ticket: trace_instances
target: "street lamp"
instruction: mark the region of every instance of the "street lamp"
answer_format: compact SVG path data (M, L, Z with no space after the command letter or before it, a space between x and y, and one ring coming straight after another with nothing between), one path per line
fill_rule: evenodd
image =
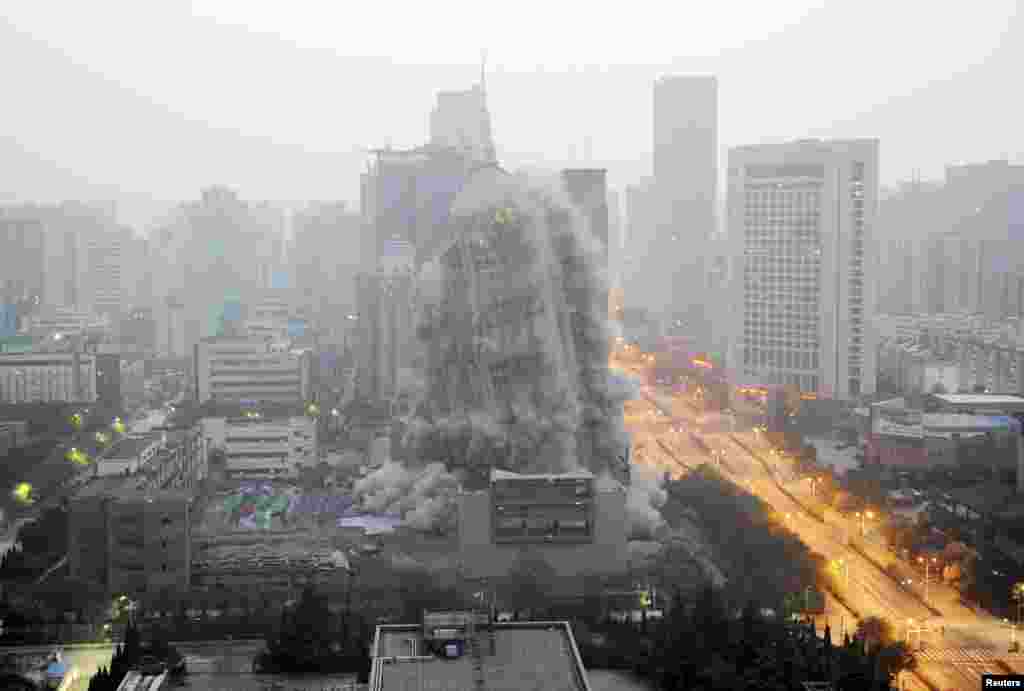
M870 520L874 518L873 512L869 511L859 512L855 513L855 516L860 519L861 534L863 538L866 534L866 529L865 520Z
M1017 613L1018 615L1017 622L1019 626L1021 624L1022 616L1022 608L1024 608L1024 581L1013 584L1012 597L1017 603Z
M815 489L817 483L821 482L821 478L817 477L810 477L809 479L811 490L811 494L813 499L815 496Z
M932 563L937 563L937 559L933 556L930 560L919 556L918 561L925 564L925 602L930 604L929 593L930 578L929 577L929 570Z

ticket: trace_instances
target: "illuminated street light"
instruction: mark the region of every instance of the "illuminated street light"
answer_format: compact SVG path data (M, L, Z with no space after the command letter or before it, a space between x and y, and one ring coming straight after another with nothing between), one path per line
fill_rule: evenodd
M925 602L930 604L929 591L930 581L929 570L932 564L937 564L937 560L934 556L930 560L923 557L918 557L918 561L925 564Z
M866 528L865 521L874 519L874 514L870 511L862 512L856 512L854 516L860 519L861 534L863 538L866 534Z

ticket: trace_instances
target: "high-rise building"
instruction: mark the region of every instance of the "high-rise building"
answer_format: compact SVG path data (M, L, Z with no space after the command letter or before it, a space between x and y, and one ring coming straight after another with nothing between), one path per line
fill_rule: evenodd
M19 215L8 215L0 212L0 265L0 289L4 303L25 299L40 301L44 293L45 257L45 230L43 222L38 217Z
M400 374L409 367L417 349L413 318L413 275L410 270L366 273L356 277L357 311L355 358L357 371L357 391L360 396L372 401L390 401L400 392Z
M468 90L458 91L445 91L437 93L437 103L430 116L430 143L433 148L453 148L474 160L480 162L496 162L496 153L492 135L490 117L487 107L485 89L481 83Z
M704 329L705 256L708 242L715 229L718 143L717 130L717 78L712 76L669 76L657 81L654 88L654 178L657 200L654 240L648 244L645 269L657 277L665 295L658 303L646 306L665 316L684 316L698 338Z
M669 302L666 287L657 274L648 269L648 259L655 244L656 216L655 190L653 179L648 178L635 185L628 186L625 193L626 215L622 269L623 297L625 306L637 308L659 306L659 312L667 311Z
M288 261L299 303L311 309L323 320L331 317L341 320L354 311L355 301L354 290L356 274L363 265L363 250L359 215L347 210L344 202L312 204L298 213L292 218L293 236L288 255Z
M172 296L180 303L180 329L176 319L172 329L170 311L165 305L158 305L157 317L161 332L174 333L175 340L182 341L189 348L203 338L215 335L216 322L210 318L210 304L221 304L228 298L235 298L243 304L250 304L259 299L272 284L274 275L283 269L284 256L283 235L284 213L266 203L252 203L240 199L234 191L220 186L204 189L201 199L179 207L151 234L153 254L164 260L154 266L152 289L155 295Z
M788 385L829 398L848 399L875 391L875 354L873 327L872 239L878 203L878 140L806 140L783 144L733 148L728 155L729 232L733 253L732 303L735 308L729 366L734 384Z

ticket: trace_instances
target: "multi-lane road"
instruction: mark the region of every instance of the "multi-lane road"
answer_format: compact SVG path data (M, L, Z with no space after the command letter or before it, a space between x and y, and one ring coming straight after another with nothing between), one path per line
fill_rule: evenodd
M952 599L935 599L930 603L943 614L937 616L925 606L919 594L908 590L848 546L848 536L859 529L843 517L824 524L804 511L798 482L778 464L772 465L765 446L747 429L733 419L715 414L701 414L686 397L646 387L640 400L627 405L627 424L633 436L635 462L677 476L709 460L706 451L693 441L696 435L708 450L722 454L722 474L765 500L788 523L790 528L808 547L830 561L839 562L839 594L861 616L877 615L890 621L902 637L911 628L914 644L923 639L925 646L917 655L920 679L907 678L906 683L919 686L922 679L936 689L979 689L981 673L1004 674L1012 670L1024 672L1024 654L1008 654L1009 630L993 616L975 613Z

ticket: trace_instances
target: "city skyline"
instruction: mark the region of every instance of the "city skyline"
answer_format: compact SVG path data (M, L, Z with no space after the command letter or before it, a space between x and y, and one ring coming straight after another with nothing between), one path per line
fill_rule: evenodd
M427 50L418 66L400 51L395 59L343 57L344 49L318 50L300 37L253 32L169 11L158 19L195 37L194 56L142 79L138 70L157 59L159 41L153 23L140 20L131 37L112 37L106 49L90 47L24 9L0 23L2 54L7 64L32 64L32 74L14 74L6 89L13 102L34 103L32 111L52 114L40 119L19 108L4 113L0 148L17 175L5 172L0 198L12 201L119 198L131 225L144 225L150 207L192 197L206 184L230 184L248 199L319 198L355 202L368 147L413 145L425 139L436 91L466 88L479 79L479 45L468 46L464 36L450 50L463 46L463 64ZM895 10L859 63L840 57L840 43L823 54L836 79L823 78L819 69L793 70L800 51L825 51L820 33L848 20L852 29L867 27L843 10L817 11L759 37L719 28L724 40L718 55L683 55L614 66L586 65L587 53L569 70L556 60L539 72L516 52L493 49L488 69L488 94L499 158L508 167L606 167L613 190L635 183L652 169L650 87L661 75L713 74L720 82L720 163L727 147L804 138L879 137L888 152L881 164L883 186L922 172L926 178L940 177L945 164L1005 157L1015 161L1024 147L1015 138L1020 106L1009 92L996 86L1011 79L1021 22L1005 2L972 9L969 21L951 10L931 11L937 36L917 49L930 60L892 71L883 61L897 59L898 30L914 18L908 9ZM987 127L958 142L946 135L981 104L989 114ZM961 25L972 28L939 55L935 43ZM201 64L199 58L227 44L237 56ZM345 85L324 98L325 79ZM114 58L133 47L135 66ZM232 78L227 102L216 85ZM53 87L41 95L33 84L41 78ZM617 108L606 108L609 93L616 93ZM75 120L54 118L74 108ZM866 74L890 74L886 79L861 79ZM652 58L653 48L637 56Z

